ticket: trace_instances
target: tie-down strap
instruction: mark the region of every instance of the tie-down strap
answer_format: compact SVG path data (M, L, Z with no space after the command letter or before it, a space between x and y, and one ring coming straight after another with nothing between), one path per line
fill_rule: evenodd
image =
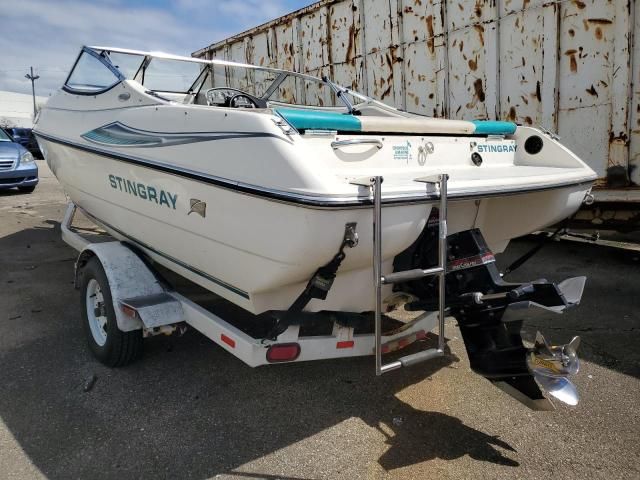
M317 269L308 282L305 288L268 334L266 338L272 340L276 340L277 336L284 332L292 322L295 316L301 312L313 298L324 300L332 286L339 268L346 255L344 251L346 247L353 248L358 244L358 236L356 232L356 222L345 224L345 229L342 241L338 251L332 259L326 264Z

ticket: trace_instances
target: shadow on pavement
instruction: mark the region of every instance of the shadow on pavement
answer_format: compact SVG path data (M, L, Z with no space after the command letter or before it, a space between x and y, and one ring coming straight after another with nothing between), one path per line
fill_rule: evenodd
M20 196L25 195L29 195L33 193L34 192L29 192L21 190L17 188L0 188L0 197Z
M518 462L506 456L494 447L498 447L512 452L516 451L509 444L501 440L496 436L491 436L464 425L459 419L439 412L423 412L414 409L406 404L402 404L406 410L402 415L406 420L394 432L395 436L389 438L387 443L391 446L380 458L380 465L387 470L395 469L438 458L446 460L452 460L467 455L476 460L491 462L506 466L520 466Z
M382 467L390 469L438 458L451 459L466 455L478 460L517 467L518 463L496 449L515 450L497 438L464 425L459 419L440 413L417 410L395 397L397 392L428 377L457 359L452 356L376 379L371 358L362 358L292 364L251 369L193 330L180 338L155 337L147 341L145 358L127 368L111 371L93 360L85 345L80 321L79 296L72 284L74 251L61 242L58 228L30 228L0 239L0 313L0 417L35 466L49 478L167 477L204 479L233 469L310 437L351 418L359 418L375 430L386 424L389 449L378 459ZM92 375L98 376L93 388L85 393L84 386ZM403 421L397 425L393 421L399 416Z

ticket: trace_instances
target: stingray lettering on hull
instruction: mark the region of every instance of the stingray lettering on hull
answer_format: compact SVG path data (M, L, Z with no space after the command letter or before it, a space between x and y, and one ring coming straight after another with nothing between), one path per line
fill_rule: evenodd
M108 176L110 185L113 189L118 190L147 201L154 202L159 205L176 210L177 195L159 188L126 179L122 177L110 174Z
M477 147L479 153L512 153L516 152L516 148L517 148L515 144L505 144L489 145L485 145L480 144Z

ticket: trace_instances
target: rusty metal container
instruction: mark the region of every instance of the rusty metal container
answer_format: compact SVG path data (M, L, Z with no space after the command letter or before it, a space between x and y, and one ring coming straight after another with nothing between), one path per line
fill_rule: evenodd
M432 116L456 119L505 119L528 125L539 125L558 134L564 144L583 158L600 176L595 193L597 205L631 210L617 218L623 222L638 221L637 210L640 204L640 49L634 47L640 40L640 6L633 0L324 0L194 52L193 57L217 58L290 69L319 76L326 74L339 83L411 112ZM291 92L303 98L304 92Z

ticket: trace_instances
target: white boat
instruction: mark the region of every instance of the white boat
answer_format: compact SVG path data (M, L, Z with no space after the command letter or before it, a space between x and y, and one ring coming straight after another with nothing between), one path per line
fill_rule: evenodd
M288 309L317 269L335 256L347 224L355 222L360 244L348 251L326 300L312 299L306 310L372 311L372 203L369 189L353 184L354 178L383 175L382 198L383 274L392 272L394 257L414 243L424 229L437 196L433 188L414 179L438 173L449 174L449 234L478 227L494 252L502 252L510 240L562 220L577 210L597 175L546 131L505 122L440 120L408 114L326 80L287 71L226 62L103 47L84 47L62 89L54 95L40 113L35 131L48 163L74 203L117 238L131 242L156 261L251 312Z
M581 300L584 276L556 285L543 280L514 285L502 281L491 252L502 252L511 239L558 222L575 212L588 195L596 174L548 131L507 122L443 120L408 114L336 84L327 78L236 63L103 47L83 47L62 89L43 107L34 130L46 160L73 202L61 227L65 240L80 251L77 278L86 306L85 316L90 346L98 358L109 365L123 365L135 358L142 336L185 321L251 365L375 353L377 374L444 354L444 303L458 320L473 369L519 399L546 405L541 389L572 405L577 402L577 391L565 377L578 371L577 338L565 346L550 347L540 335L533 349L524 348L519 332L524 319L541 314L558 313ZM150 259L209 290L269 322L270 331L254 338L159 283ZM381 355L425 336L425 322L437 315L440 324L438 346L382 366ZM70 230L76 206L120 242L95 247ZM400 305L425 313L393 331L382 332L382 316ZM304 336L296 325L306 322L303 310L324 319L331 334ZM370 319L374 311L375 337L357 334L356 323ZM438 275L437 285L426 278Z

